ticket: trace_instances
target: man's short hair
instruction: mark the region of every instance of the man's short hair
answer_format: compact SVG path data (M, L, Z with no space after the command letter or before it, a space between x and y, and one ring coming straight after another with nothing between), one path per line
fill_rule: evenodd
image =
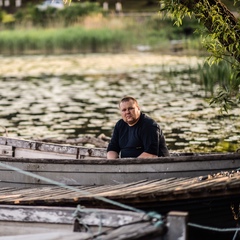
M138 102L134 97L130 96L125 96L120 100L119 104L120 106L120 103L125 102L127 102L131 100L134 101L138 106Z

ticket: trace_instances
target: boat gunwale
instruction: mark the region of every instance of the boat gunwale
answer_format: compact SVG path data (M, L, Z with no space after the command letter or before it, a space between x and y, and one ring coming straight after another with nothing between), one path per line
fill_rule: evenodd
M168 163L195 162L216 161L227 160L231 161L240 160L240 153L213 153L211 154L205 154L203 155L199 154L183 156L171 156L167 157L149 158L126 158L110 159L102 158L88 159L87 157L83 159L69 159L39 158L27 158L5 157L1 157L0 160L2 162L24 162L31 163L66 164L71 164L76 165L74 164L93 165L95 164L100 165L116 165L139 164L157 164L157 163L161 164Z

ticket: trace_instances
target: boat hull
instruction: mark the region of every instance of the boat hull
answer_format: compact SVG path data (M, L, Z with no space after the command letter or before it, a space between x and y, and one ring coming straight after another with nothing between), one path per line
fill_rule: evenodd
M172 178L198 177L202 178L212 174L218 173L222 171L237 170L240 166L240 154L211 154L207 155L177 156L171 157L144 159L120 159L116 160L100 159L83 160L71 159L50 159L10 158L1 158L0 175L0 187L31 187L51 185L58 183L74 186L84 185L88 186L97 185L110 185L134 182L144 180L148 180ZM37 175L33 177L21 172L21 170Z

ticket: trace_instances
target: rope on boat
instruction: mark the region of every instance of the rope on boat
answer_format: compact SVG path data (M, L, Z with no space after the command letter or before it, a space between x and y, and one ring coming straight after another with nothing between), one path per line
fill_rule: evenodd
M205 226L197 224L192 223L188 223L188 226L197 228L202 229L213 231L218 232L235 232L235 233L232 240L236 240L236 238L238 234L239 231L240 233L240 228L218 228Z
M233 239L231 240L235 240L238 234L239 230L237 230L234 235Z
M215 231L220 232L231 232L240 231L240 228L218 228L205 226L197 224L192 223L188 223L189 226L192 227L199 228L207 230Z
M70 186L60 182L55 181L51 179L35 174L21 169L16 167L5 164L1 162L0 161L0 166L20 173L31 177L39 179L43 181L63 188L72 190L73 191L78 192L87 196L87 195L91 195L91 193L87 191L81 190L77 188ZM163 219L161 215L159 213L155 212L150 212L148 213L140 209L135 208L125 204L120 203L116 201L111 200L107 198L98 196L93 196L95 199L114 205L134 212L146 214L144 215L146 216L153 220L155 226L160 226L164 224Z

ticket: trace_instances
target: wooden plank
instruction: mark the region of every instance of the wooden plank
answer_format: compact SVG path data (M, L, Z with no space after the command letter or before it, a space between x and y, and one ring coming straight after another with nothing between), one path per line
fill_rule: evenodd
M77 158L77 154L63 154L52 152L48 152L32 150L28 149L16 148L14 152L15 152L15 158L46 158L63 159L75 159Z
M2 187L4 188L0 188L0 194L5 193L3 194L14 191L15 189L16 191L16 188L10 187Z
M21 139L10 138L4 137L0 137L0 143L1 145L5 145L12 146L16 148L29 149L41 151L52 152L66 154L76 154L77 152L77 147L72 146L68 145L64 145L47 143L40 142L34 141L25 140Z
M73 228L72 224L50 223L29 222L22 222L4 221L0 221L0 238L4 239L4 237L13 235L11 240L14 240L17 235L23 235L28 234L26 235L35 234L55 232L69 231L70 233L73 232Z
M187 224L188 220L188 213L186 212L180 212L172 211L167 214L168 230L165 238L163 239L170 240L177 240L175 239L187 240L188 238Z
M24 235L12 235L8 236L0 237L0 240L43 240L57 240L55 239L62 240L88 240L91 238L92 234L90 233L75 233L70 231L58 230L60 231L49 232L48 229L42 229L43 232L37 233L28 234L26 231ZM40 230L36 229L38 230L33 229L35 230L35 232ZM12 232L14 231L14 228L13 227Z
M136 189L135 188L133 193L137 195L141 194L142 196L145 195L152 194L156 194L160 193L162 195L163 193L167 194L174 191L176 187L182 186L185 183L190 184L190 182L189 178L185 179L179 179L173 178L175 179L167 179L170 181L165 181L161 180L153 185L149 184L151 185L146 184L144 188Z
M0 157L12 157L13 155L13 151L12 146L6 146L0 145Z
M231 190L240 189L240 182L238 177L232 177L230 182L229 180L227 184L227 189Z
M196 182L191 185L187 185L183 186L185 190L186 192L186 190L190 192L203 191L208 191L215 185L216 185L217 182L219 182L219 179L215 179L217 178L213 179L206 180L202 182ZM228 178L224 177L222 178L221 179L221 185L223 184L225 185ZM181 190L179 189L180 188L176 189L176 193L177 195L177 190Z
M164 235L164 228L160 226L161 227L157 227L152 224L148 222L140 222L142 223L138 223L124 226L112 231L101 239L104 240L113 240L136 239L144 239L153 240L160 239L159 237Z
M36 207L26 206L19 206L5 205L1 205L0 208L0 221L8 221L29 222L33 222L52 223L56 223L73 224L73 220L74 220L72 215L76 209L72 208L45 207L41 207L35 206Z
M0 137L0 145L2 145L15 148L15 156L18 157L26 157L30 158L33 156L34 158L38 158L47 157L47 153L53 153L48 156L54 158L54 153L58 154L56 156L65 155L67 159L68 157L67 156L73 156L73 158L84 158L88 157L89 159L94 158L106 158L106 148L91 148L79 146L74 146L61 144L47 143L42 142L34 141L19 139L4 137ZM27 150L33 150L26 153L24 153L24 149ZM31 151L35 151L34 153Z
M23 206L0 205L0 221L23 222L29 222L50 223L73 224L74 220L74 215L78 216L82 223L86 225L93 226L116 227L122 226L131 223L142 221L146 221L146 216L145 212L141 213L121 210L117 210L84 208L54 207Z
M78 147L78 157L76 158L81 159L86 158L90 159L101 158L106 158L107 155L106 148L90 148Z

